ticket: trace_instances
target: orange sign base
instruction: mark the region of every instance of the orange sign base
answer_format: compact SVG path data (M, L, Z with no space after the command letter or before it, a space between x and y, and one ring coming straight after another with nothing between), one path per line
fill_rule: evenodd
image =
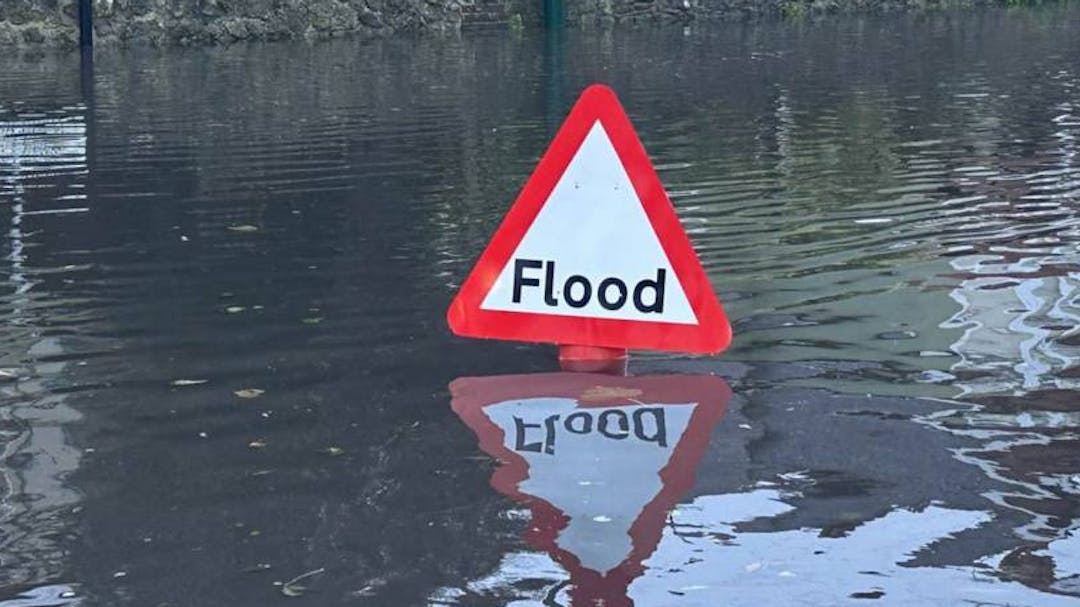
M560 345L558 357L562 371L588 373L601 373L611 375L626 376L628 353L626 349L594 346L572 345Z

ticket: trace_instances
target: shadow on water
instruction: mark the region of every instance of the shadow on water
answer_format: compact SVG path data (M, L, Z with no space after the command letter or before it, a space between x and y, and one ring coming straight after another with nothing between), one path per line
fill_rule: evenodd
M493 604L571 600L584 573L562 547L589 548L588 562L620 572L620 584L594 593L637 604L778 604L795 595L817 605L869 600L903 604L1065 605L1080 593L1080 463L1076 456L1080 298L1080 176L1075 147L1080 130L1080 9L1065 3L1024 11L982 11L811 23L568 30L560 40L495 31L434 38L172 50L98 49L91 72L80 72L77 55L0 56L0 317L0 606L44 605ZM651 513L641 547L616 534L589 539L601 523L586 516L557 530L579 469L558 467L491 491L489 453L447 405L454 377L544 372L555 357L549 347L456 340L443 327L445 307L578 90L597 79L618 89L736 326L736 346L719 360L639 355L630 366L637 376L722 375L735 392L697 461ZM659 477L642 473L639 502ZM534 521L551 533L528 535Z

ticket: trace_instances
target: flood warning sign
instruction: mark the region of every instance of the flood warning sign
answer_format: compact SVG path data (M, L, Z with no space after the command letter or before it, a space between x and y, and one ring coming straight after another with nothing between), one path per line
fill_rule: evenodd
M626 114L611 89L597 84L584 91L446 314L452 331L464 336L610 347L713 353L726 349L731 339L730 326L682 226Z

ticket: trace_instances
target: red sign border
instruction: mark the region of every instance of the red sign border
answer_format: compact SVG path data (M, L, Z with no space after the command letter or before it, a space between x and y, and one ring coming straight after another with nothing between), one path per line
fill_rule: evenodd
M721 377L710 375L686 375L625 377L592 374L544 373L540 374L460 378L450 384L452 409L477 436L482 450L500 461L489 482L498 492L528 507L532 513L532 521L524 536L525 542L544 551L569 572L578 592L605 598L612 607L629 604L624 594L630 583L644 572L643 562L654 552L662 536L667 514L694 485L696 469L710 441L712 431L727 411L732 391ZM581 566L578 557L558 546L556 540L568 521L562 511L543 499L521 492L518 485L528 477L529 466L525 459L505 446L503 431L483 413L482 408L501 402L541 397L574 398L582 408L640 404L624 397L580 402L582 392L597 386L642 389L641 399L648 403L697 403L696 407L668 462L659 472L662 489L640 512L629 530L633 549L621 563L603 575ZM688 401L687 395L703 395Z
M447 311L447 320L452 331L459 336L564 344L700 353L719 353L731 343L731 328L706 274L650 161L629 119L614 92L607 86L596 84L586 89L576 103ZM600 121L628 175L638 197L698 321L695 325L677 323L579 317L482 309L481 305L596 121Z

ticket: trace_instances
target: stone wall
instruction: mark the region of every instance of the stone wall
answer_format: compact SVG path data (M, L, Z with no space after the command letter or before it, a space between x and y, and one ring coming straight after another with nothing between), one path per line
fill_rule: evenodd
M159 43L220 43L247 39L326 38L349 34L372 35L407 30L437 30L456 29L467 22L506 21L519 2L512 0L97 0L96 34L100 39L121 41L144 40Z
M107 43L139 41L160 44L226 43L245 39L326 38L349 34L375 35L408 30L448 30L471 24L539 22L540 0L94 0L95 42ZM0 45L25 45L40 44L70 46L77 44L77 0L0 0Z
M45 44L53 46L68 46L76 44L78 36L76 12L76 0L0 0L0 46Z
M567 19L572 23L587 23L621 21L687 21L705 19L744 19L772 16L794 18L840 12L884 12L902 10L934 10L954 8L968 8L980 5L1013 5L1033 0L566 0Z
M378 35L407 30L454 30L466 25L498 23L525 27L540 23L542 0L95 0L95 37L99 43L147 42L157 44L191 44L224 43L250 39L326 38L344 35ZM1011 0L565 0L567 22L574 24L632 20L682 20L720 18L742 18L769 15L795 16L841 10L880 10L999 3ZM26 44L73 45L77 43L76 0L0 0L0 45Z

